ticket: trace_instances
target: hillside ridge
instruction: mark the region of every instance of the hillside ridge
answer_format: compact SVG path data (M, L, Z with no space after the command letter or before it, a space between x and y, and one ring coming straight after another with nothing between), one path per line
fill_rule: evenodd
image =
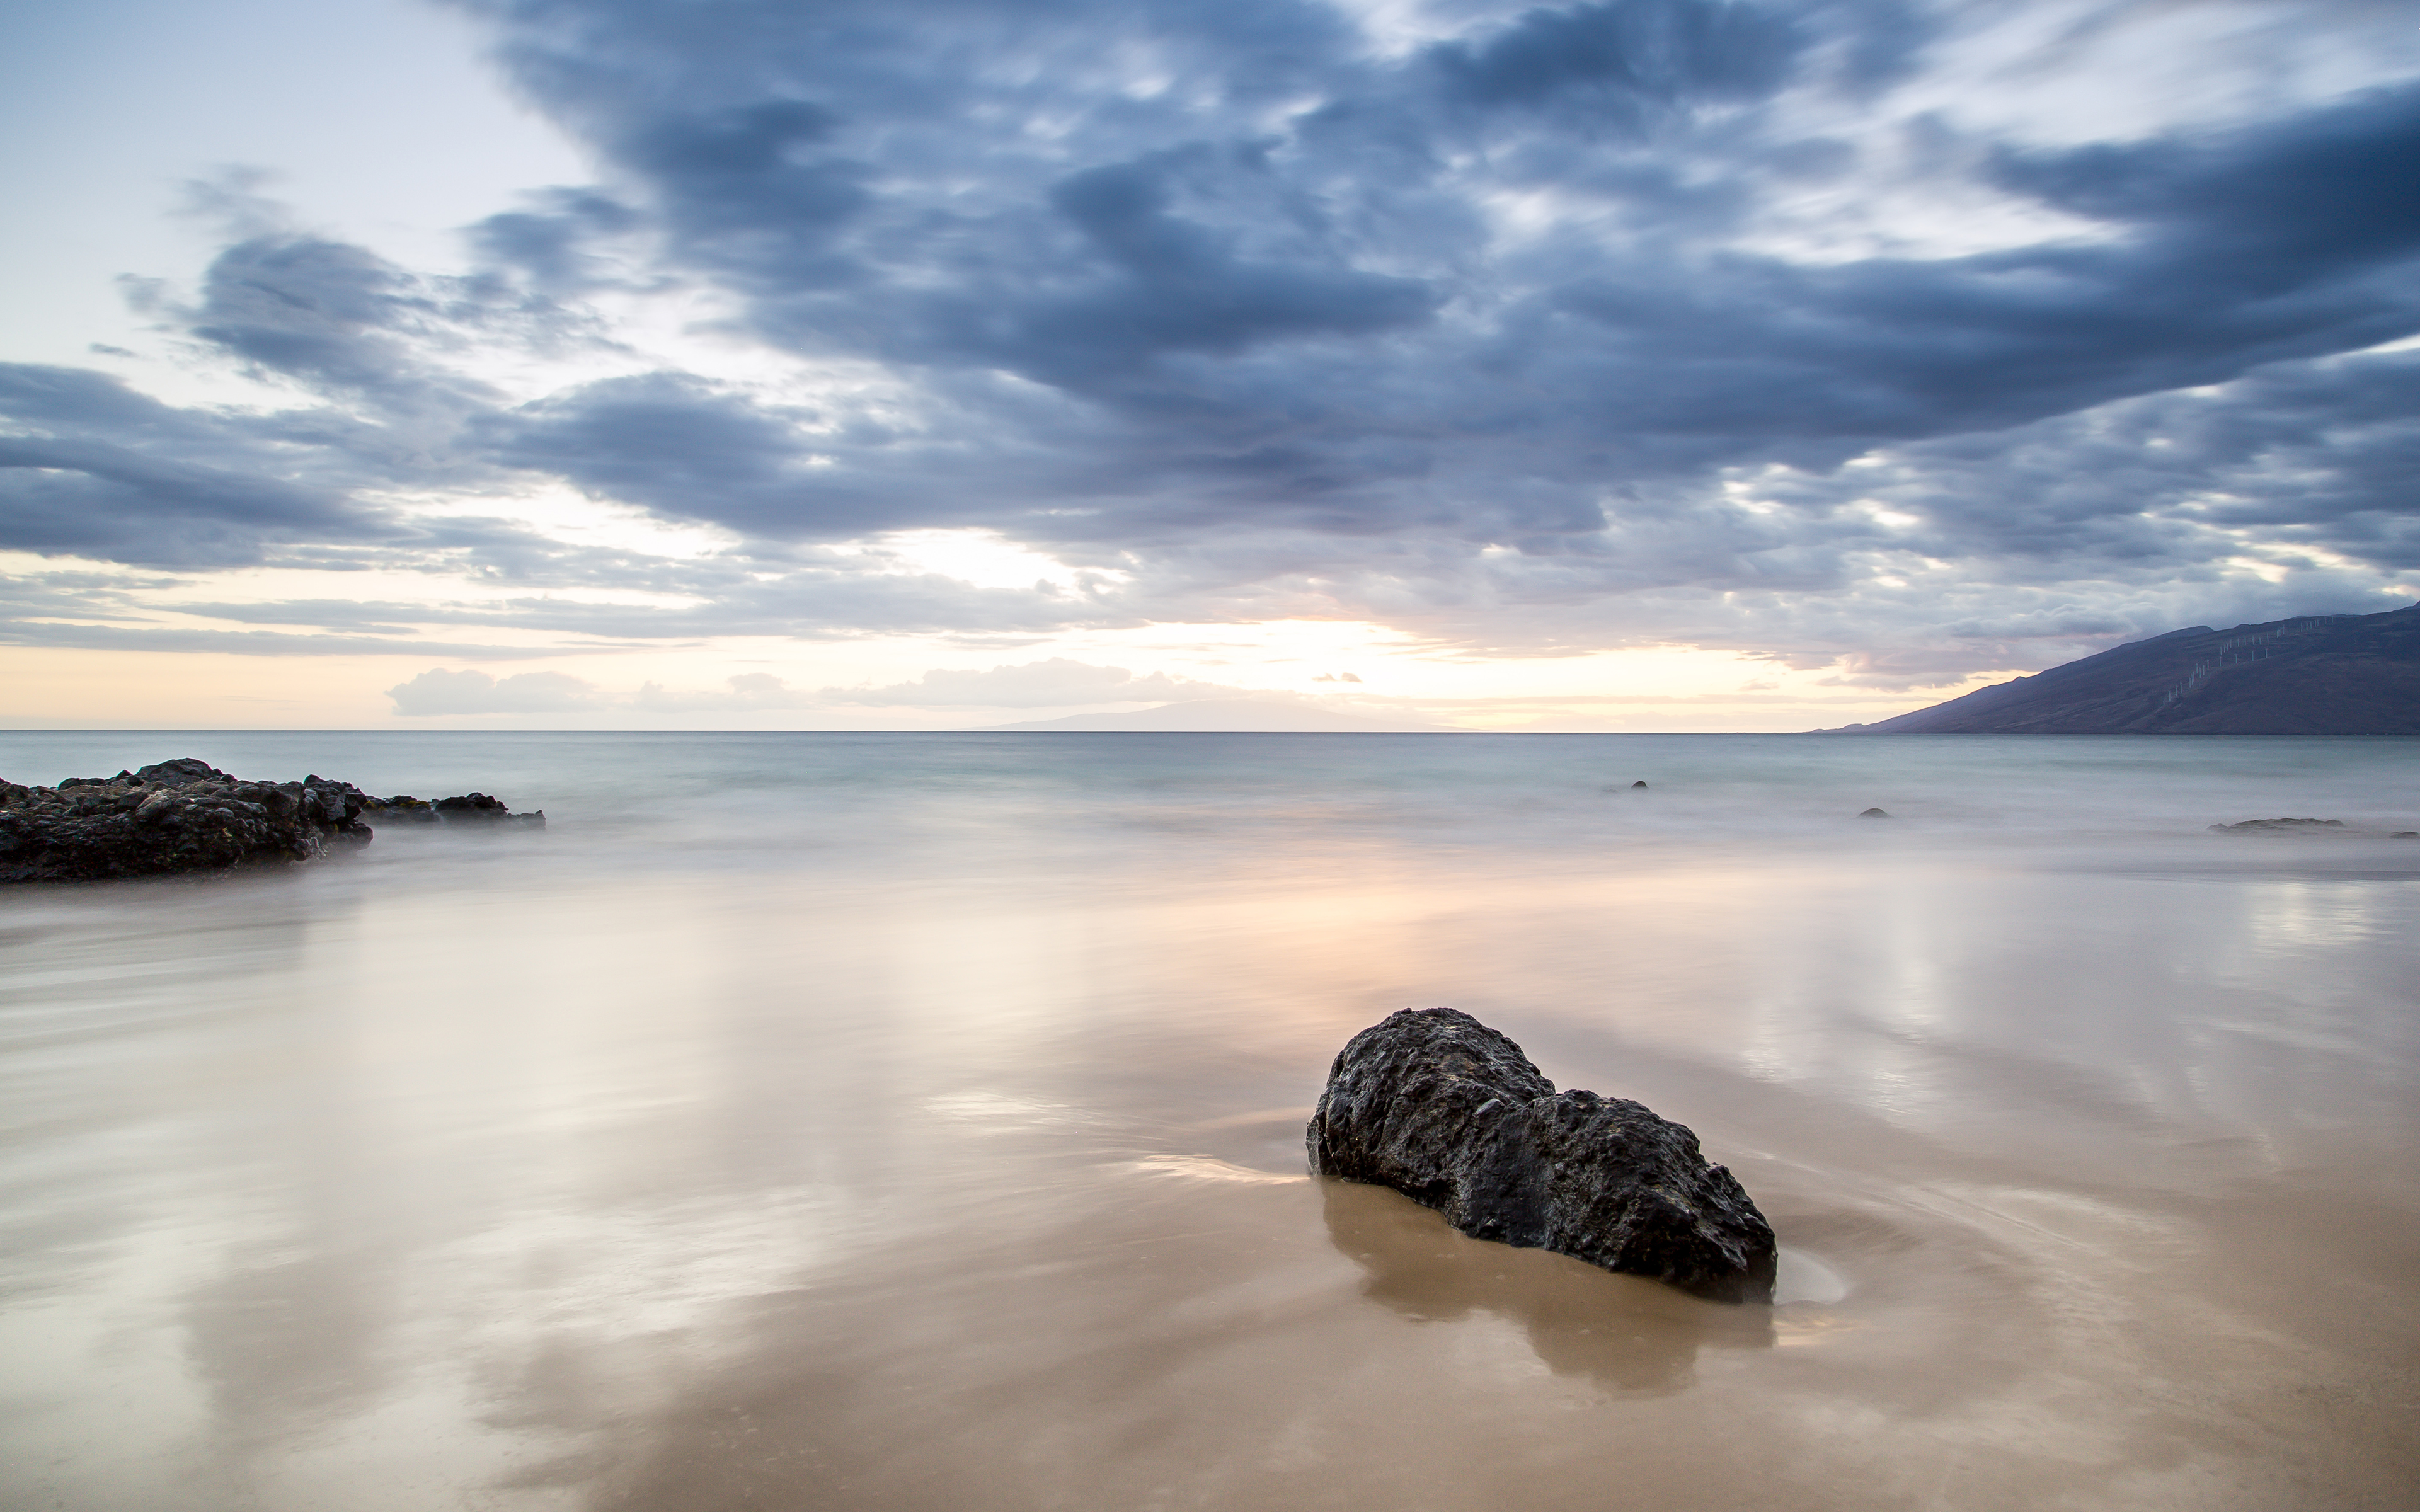
M2220 630L2198 625L2120 646L1885 720L1817 733L2088 733L2420 734L2420 603L2376 614L2303 616Z

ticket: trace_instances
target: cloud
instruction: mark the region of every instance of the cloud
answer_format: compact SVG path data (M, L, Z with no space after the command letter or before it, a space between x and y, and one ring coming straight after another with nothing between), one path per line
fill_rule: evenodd
M652 682L644 683L630 702L641 710L668 713L731 712L804 708L820 702L814 695L789 687L781 677L762 672L731 675L721 690L673 690Z
M1053 658L980 670L932 670L910 681L877 687L796 688L774 673L755 672L729 675L720 688L674 688L650 681L628 696L610 694L582 680L555 672L526 673L496 680L480 671L433 669L388 691L400 716L557 712L622 707L656 714L740 713L843 707L1016 709L1082 707L1119 703L1154 703L1234 697L1288 697L1156 672L1139 675L1125 668Z
M1029 287L1023 298L996 286L923 301L923 331L932 354L963 362L985 360L1059 387L1117 402L1125 385L1147 375L1161 359L1182 354L1235 355L1270 343L1323 336L1367 336L1427 322L1441 299L1419 280L1356 270L1342 256L1250 257L1238 254L1239 234L1174 213L1178 183L1255 172L1259 165L1190 147L1085 170L1052 185L1047 204L1080 237L1083 255L1105 275L1078 280L1065 293Z
M0 363L0 547L46 554L70 554L151 565L231 565L259 561L275 544L292 542L373 542L395 533L389 512L356 501L344 486L279 457L269 427L249 417L224 417L162 404L107 375L54 366Z
M1693 3L1689 0L1610 0L1602 4L1529 10L1482 40L1435 43L1425 57L1443 75L1449 91L1481 106L1541 109L1563 104L1618 128L1637 129L1650 110L1691 101L1759 98L1776 89L1806 43L1806 37L1789 18L1750 5Z
M387 690L396 714L409 717L569 712L596 707L603 701L594 685L567 674L549 671L516 674L498 680L482 671L432 669Z
M644 505L668 517L706 518L768 535L845 537L890 523L876 493L830 466L833 458L814 450L814 411L771 409L685 375L659 372L586 384L517 409L482 416L474 430L484 454L504 465L560 476L591 494Z
M2420 87L2394 74L2390 22L2357 7L2245 7L2243 36L2328 66L2269 64L2257 44L2178 43L2211 74L2173 109L2128 91L2122 128L2082 109L2139 66L2157 8L2109 8L2024 56L1977 51L2055 15L2036 5L1997 34L1962 11L1881 1L1641 0L1358 9L1295 0L1141 7L1105 0L917 0L838 9L771 0L467 0L521 95L593 152L598 182L544 188L467 229L473 272L429 274L286 218L241 179L209 187L227 239L188 296L152 288L146 306L184 351L267 384L258 406L172 406L81 369L0 368L0 546L183 570L265 563L450 574L513 586L510 598L309 612L362 637L453 623L661 642L724 635L1032 634L1173 620L1372 619L1474 651L1537 656L1652 640L1734 647L1867 680L1954 677L2221 616L2368 608L2420 565L2407 481L2420 444L2412 355L2390 345L2420 332L2420 215L2397 177L2420 150ZM936 706L1166 700L1147 676L1048 661L860 691ZM712 537L686 555L485 518L481 499L562 488ZM1024 586L915 569L887 540L954 529L1028 548L1056 563ZM653 698L749 702L828 695L737 686Z
M1160 702L1249 694L1251 690L1155 672L1140 676L1122 667L1087 664L1061 657L1022 664L996 666L985 671L933 670L911 682L850 689L826 688L821 695L824 702L892 707L1043 708L1128 702Z
M487 216L467 231L473 249L493 266L516 270L535 287L552 295L573 292L612 282L599 266L597 246L641 228L642 219L633 209L592 189L552 188L532 193L533 208Z
M757 333L798 349L1010 371L1108 407L1133 427L1136 448L1193 458L1197 487L1238 468L1393 483L1364 449L1379 431L1517 433L1563 450L1584 426L1666 471L1821 438L1837 446L2022 421L2134 392L2217 380L2279 357L2348 349L2420 329L2412 291L2363 281L2413 251L2408 226L2350 165L2403 160L2420 93L2395 90L2194 144L2170 136L2061 153L1998 147L1978 159L1985 187L2128 228L2125 239L2088 245L2060 238L1971 256L1795 261L1728 246L1726 233L1551 236L1513 256L1473 244L1475 199L1490 191L1578 193L1611 216L1665 211L1681 193L1672 171L1714 148L1685 118L1667 123L1660 165L1561 144L1562 116L1472 126L1453 101L1540 107L1585 95L1591 121L1617 108L1767 100L1815 50L1810 26L1906 28L1905 16L1878 7L1797 20L1745 5L1652 0L1539 10L1383 68L1357 61L1351 39L1309 25L1310 7L1263 6L1248 20L1170 10L1136 23L1164 63L1198 80L1229 134L1204 141L1202 113L1035 87L998 58L943 41L945 24L989 31L1000 15L906 5L841 33L782 7L729 5L725 30L675 39L650 8L551 0L499 8L524 80L568 120L584 123L644 185L687 265L749 297ZM1261 53L1237 46L1244 24L1326 41L1308 72L1325 98L1269 131L1237 69ZM1090 6L1034 9L999 40L1008 60L1053 59L1106 17ZM988 118L1065 117L1047 140L941 138L929 113L944 97ZM1471 131L1513 132L1498 183L1471 181L1450 158ZM1794 144L1731 129L1722 147L1750 179L1779 173ZM1347 120L1384 118L1406 150L1374 161Z

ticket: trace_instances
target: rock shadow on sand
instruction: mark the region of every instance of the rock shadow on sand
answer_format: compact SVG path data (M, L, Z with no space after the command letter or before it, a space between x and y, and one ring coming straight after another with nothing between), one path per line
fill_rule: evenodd
M1776 1342L1770 1308L1708 1303L1650 1279L1610 1273L1560 1254L1474 1239L1455 1231L1441 1215L1386 1187L1323 1178L1324 1216L1332 1244L1366 1273L1361 1294L1417 1322L1448 1322L1488 1314L1520 1325L1538 1358L1559 1376L1585 1378L1606 1391L1635 1396L1669 1396L1693 1384L1698 1353L1704 1348L1764 1349Z

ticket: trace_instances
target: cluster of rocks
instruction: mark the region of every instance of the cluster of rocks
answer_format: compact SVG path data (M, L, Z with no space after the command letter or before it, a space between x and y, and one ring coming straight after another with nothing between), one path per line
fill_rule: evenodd
M1441 1213L1455 1228L1473 1237L1562 1253L1606 1269L1655 1277L1700 1296L1733 1303L1771 1301L1777 1259L1775 1231L1730 1171L1704 1160L1694 1133L1634 1102L1577 1089L1559 1093L1512 1041L1463 1011L1404 1010L1354 1037L1339 1055L1305 1134L1311 1165L1322 1175L1388 1186Z
M67 779L54 788L0 781L0 882L100 880L221 869L257 859L310 860L339 848L367 843L373 832L362 816L376 813L412 823L544 826L543 810L515 815L499 800L479 793L428 802L407 795L378 798L350 784L313 775L285 783L242 779L194 758L181 758L105 778Z

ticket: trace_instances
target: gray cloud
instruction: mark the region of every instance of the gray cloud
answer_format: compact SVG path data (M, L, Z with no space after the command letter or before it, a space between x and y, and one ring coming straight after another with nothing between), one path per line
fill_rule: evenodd
M771 409L684 375L659 373L591 383L513 411L482 416L474 429L487 455L506 466L561 476L592 494L646 506L669 517L712 519L766 535L845 537L890 524L878 494L849 474L834 475L801 426L818 418L811 411Z
M109 375L59 367L0 363L0 546L47 554L70 553L150 565L226 565L258 562L274 542L379 541L395 533L387 511L361 503L309 466L298 468L278 457L268 433L249 419L178 409L143 395Z
M1761 98L1777 88L1805 45L1806 36L1787 16L1750 5L1667 0L1609 0L1602 4L1529 10L1481 41L1436 43L1425 57L1445 78L1449 92L1483 106L1573 110L1581 119L1636 131L1648 111L1686 101Z
M2363 350L2420 332L2420 89L2405 82L2201 130L2055 147L1884 114L1891 84L1922 77L1952 12L1883 1L1635 0L1425 11L1448 35L1385 50L1338 8L1298 0L1134 6L1101 0L903 0L873 9L763 0L470 0L523 94L597 152L604 182L546 191L468 229L485 272L435 278L285 224L255 197L226 191L231 239L190 302L149 295L156 315L197 350L274 379L294 402L263 413L174 408L71 369L0 369L0 545L172 567L280 561L476 572L532 591L482 605L294 609L330 630L462 622L631 640L906 630L1001 638L1163 620L1364 615L1479 649L1545 655L1643 640L1733 646L1869 680L1949 678L2217 616L2365 608L2420 560L2406 481L2420 446L2412 356ZM464 353L557 351L610 341L584 292L704 287L732 301L726 336L882 378L878 401L841 384L811 405L670 369L577 384L520 405L465 375ZM386 492L504 489L537 479L737 536L702 560L579 547L492 522L398 518ZM1813 193L1929 193L2053 227L1978 253L1792 251L1773 218ZM980 590L825 547L902 529L980 525L1059 555L1077 586ZM689 594L675 610L546 598L566 585ZM2129 23L2116 7L2064 33L2054 67ZM2366 12L2319 6L2297 24L2341 28L2352 61ZM2279 583L2231 567L2249 551Z
M492 266L517 270L534 287L551 294L567 293L612 282L598 264L596 249L601 244L642 228L643 219L629 208L594 190L552 188L534 193L532 208L491 215L468 229L472 247Z

